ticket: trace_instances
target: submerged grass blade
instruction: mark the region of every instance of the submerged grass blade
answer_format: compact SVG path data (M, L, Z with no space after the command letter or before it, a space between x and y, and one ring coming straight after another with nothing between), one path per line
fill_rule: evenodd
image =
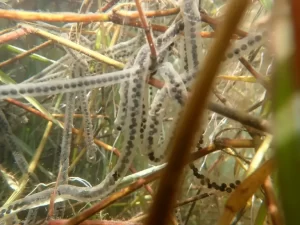
M34 53L29 56L30 58L41 62L50 63L55 63L55 60L52 60L38 54ZM27 52L27 51L21 48L11 45L4 45L8 51L10 51L16 53L22 53Z

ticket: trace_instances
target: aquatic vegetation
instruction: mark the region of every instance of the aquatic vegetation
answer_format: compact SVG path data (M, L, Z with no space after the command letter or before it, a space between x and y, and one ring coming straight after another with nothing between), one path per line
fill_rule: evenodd
M48 219L68 219L76 215L96 201L113 198L113 194L125 185L124 193L130 193L139 183L126 184L132 175L137 179L144 176L143 185L151 181L162 168L153 165L166 163L170 152L168 148L187 102L194 88L194 82L201 70L220 22L217 18L223 6L219 1L199 1L192 0L180 1L144 1L136 2L116 1L101 4L96 1L84 1L81 5L76 3L78 13L56 13L17 11L6 5L0 17L10 19L18 25L0 36L0 43L8 42L7 35L16 37L28 35L35 42L41 38L49 40L57 59L50 65L43 66L36 52L34 62L39 70L19 79L20 68L13 69L9 66L28 55L24 53L0 63L1 74L0 97L1 102L0 121L1 143L4 147L0 170L4 181L1 185L14 190L10 196L0 192L3 198L0 210L0 222L36 224ZM184 197L190 197L204 188L207 193L201 197L208 208L202 210L204 224L214 224L218 218L217 213L210 217L207 210L216 205L210 200L203 199L215 195L222 206L228 194L234 192L247 175L247 170L252 165L255 152L266 140L266 130L259 130L257 124L267 124L271 112L269 106L270 76L273 60L268 47L271 35L267 25L256 22L268 13L258 1L248 8L247 15L233 35L230 45L226 51L209 102L217 103L222 112L217 111L209 104L199 129L198 142L192 155L199 155L190 162L190 169L184 183ZM116 212L108 208L109 218L120 217L132 218L137 211L145 211L149 202L141 190L135 200L140 202L130 204L134 210L125 213L126 207ZM185 219L185 225L189 220L192 210L185 206L175 214ZM252 210L246 207L239 217L244 225L249 223L248 213ZM29 121L22 124L12 116L26 114ZM253 198L252 207L256 210L261 203L261 195ZM65 23L57 27L49 23L58 21ZM39 54L52 58L44 49ZM154 175L147 174L149 167L153 167ZM137 173L128 176L130 169ZM145 187L152 195L150 186ZM271 157L264 152L266 160ZM140 172L133 170L134 164ZM42 119L49 120L45 125ZM48 210L40 214L41 209Z

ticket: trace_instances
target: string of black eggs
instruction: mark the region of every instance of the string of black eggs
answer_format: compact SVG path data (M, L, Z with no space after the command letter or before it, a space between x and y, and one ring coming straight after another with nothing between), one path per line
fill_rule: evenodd
M210 189L212 189L212 188L219 191L224 192L230 193L241 183L240 180L236 180L235 182L218 184L215 182L211 182L211 180L207 177L199 172L198 168L192 163L189 165L193 173L193 175L198 179L200 179L200 184L204 186L206 186ZM203 139L203 133L197 145L197 150L201 150L202 149Z

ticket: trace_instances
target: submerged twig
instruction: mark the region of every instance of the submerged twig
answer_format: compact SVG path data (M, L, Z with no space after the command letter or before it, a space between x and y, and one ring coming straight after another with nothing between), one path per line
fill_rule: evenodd
M227 13L223 25L219 29L212 45L211 51L209 51L204 63L203 68L199 74L194 86L194 91L189 100L180 120L173 139L168 148L172 150L168 165L162 179L153 203L148 220L146 221L146 225L153 225L151 224L162 225L167 224L167 219L175 203L176 197L180 188L180 184L182 177L183 168L187 160L187 154L191 149L194 144L196 134L198 133L201 119L203 114L210 89L214 79L214 76L217 72L223 56L229 43L232 33L236 29L237 25L248 5L249 1L232 0L228 4Z

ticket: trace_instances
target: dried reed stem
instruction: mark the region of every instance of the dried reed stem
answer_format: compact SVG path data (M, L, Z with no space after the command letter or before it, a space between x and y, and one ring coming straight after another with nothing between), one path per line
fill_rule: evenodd
M43 30L33 27L32 26L23 24L22 27L26 28L30 32L46 38L50 39L59 43L60 44L73 49L93 58L101 62L115 67L121 69L124 67L124 64L105 56L95 51L93 51L80 45L68 40L64 38L59 37Z
M171 151L171 155L168 161L168 164L162 178L153 204L151 208L149 217L145 224L150 225L154 224L159 225L163 225L167 224L168 215L170 215L175 204L180 187L183 174L183 170L188 158L188 154L194 145L195 137L199 130L200 122L202 118L210 91L215 77L230 40L232 33L236 30L237 26L247 7L250 1L230 0L227 6L226 16L223 23L216 32L216 37L213 42L212 46L204 62L203 69L198 73L192 93L182 114L177 127L175 130L174 139L170 142L168 147Z

